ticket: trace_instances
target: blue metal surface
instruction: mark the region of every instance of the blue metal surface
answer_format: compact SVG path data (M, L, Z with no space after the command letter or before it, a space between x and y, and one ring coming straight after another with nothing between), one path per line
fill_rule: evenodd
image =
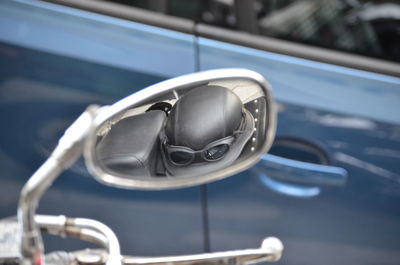
M203 38L199 38L201 70L236 66L254 70L264 75L272 85L277 99L284 102L346 114L389 123L400 124L400 78L393 77L316 62L257 50ZM357 126L361 121L347 121Z
M333 166L321 165L299 161L285 158L268 154L267 154L262 157L260 162L251 170L256 170L259 172L268 172L268 176L274 178L281 180L297 183L311 185L318 185L341 186L346 184L348 172L342 168Z
M268 177L268 171L255 174L248 171L223 181L208 185L208 198L211 250L246 248L257 246L265 236L274 235L282 239L286 248L282 264L397 264L400 259L400 167L400 79L266 52L200 38L196 44L192 36L37 1L0 1L0 118L3 124L0 134L0 217L15 215L19 192L24 182L45 159L63 131L89 103L107 104L155 82L195 70L195 44L199 45L199 60L201 70L224 67L244 67L261 72L272 84L280 104L277 137L304 140L320 148L329 159L331 165L345 169L348 173L348 179L344 186L321 186L301 184ZM115 189L97 183L88 175L81 160L61 177L43 198L39 211L44 214L60 214L97 219L109 225L120 237L123 253L142 255L179 254L203 251L203 238L200 193L199 188L159 192L137 192ZM78 249L87 246L77 241L47 237L47 250L62 249ZM308 165L310 170L321 168Z
M321 191L321 188L312 186L311 187L307 186L289 183L279 181L274 179L270 177L270 172L254 171L250 171L253 173L259 178L262 183L272 191L293 197L306 198L313 197L319 195Z
M16 214L19 192L25 182L46 158L63 132L78 115L90 104L108 104L139 89L173 76L194 71L194 45L192 36L123 21L36 1L0 1L0 118L2 122L0 134L0 218ZM64 214L68 216L93 218L108 224L116 233L120 240L123 253L146 255L181 254L203 251L202 215L199 188L158 192L143 192L122 190L104 186L90 178L81 160L59 178L42 200L38 212L45 214ZM88 246L78 241L46 237L46 250L65 249L81 249Z
M2 1L0 5L0 41L33 49L57 54L124 69L143 72L154 75L173 76L192 72L194 67L193 41L194 37L190 35L162 29L70 8L38 1L20 0L16 1Z
M282 261L278 264L398 264L400 240L400 210L398 206L400 201L399 149L400 141L398 135L399 127L386 124L374 123L377 127L376 131L346 128L322 125L310 120L310 116L344 118L345 116L295 106L285 105L285 111L280 112L279 119L278 137L289 136L308 139L322 147L331 157L332 164L346 169L350 173L346 185L337 187L329 186L316 186L302 185L266 177L269 173L265 170L264 175L256 174L249 171L217 183L207 185L208 194L210 237L212 251L249 247L257 243L265 236L272 235L279 237L285 243L285 251Z
M258 176L263 184L270 189L276 192L286 195L296 197L313 197L319 195L321 191L320 186L342 186L346 184L348 175L347 171L343 168L325 165L322 165L294 160L269 154L265 154L257 165L250 169L251 174Z
M285 250L281 264L398 264L400 257L400 166L400 125L400 87L398 78L390 77L297 59L204 39L200 39L200 61L202 70L223 67L246 67L260 72L271 82L278 100L279 115L277 137L281 139L294 139L317 146L326 156L331 165L345 169L348 173L348 181L340 186L312 185L286 179L271 178L267 168L260 165L255 167L258 171L248 171L228 179L207 185L211 250L216 251L253 246L264 237L271 235L279 237L284 242ZM320 170L320 165L308 164L310 170ZM293 176L302 172L286 168ZM301 162L303 157L297 157Z

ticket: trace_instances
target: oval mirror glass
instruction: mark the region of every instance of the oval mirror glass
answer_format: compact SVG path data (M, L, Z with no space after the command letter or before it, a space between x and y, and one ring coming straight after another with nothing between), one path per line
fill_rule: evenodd
M275 134L276 118L271 87L261 75L251 71L239 69L224 69L192 74L168 80L140 91L112 105L101 108L86 142L84 151L87 165L92 174L102 183L123 188L140 189L163 189L187 187L221 179L246 169L257 162L260 156L268 150Z

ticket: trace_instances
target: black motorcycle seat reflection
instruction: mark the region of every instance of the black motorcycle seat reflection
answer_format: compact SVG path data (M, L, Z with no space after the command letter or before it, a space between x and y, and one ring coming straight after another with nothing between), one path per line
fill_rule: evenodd
M159 135L165 123L166 115L164 111L155 110L141 114L125 118L119 121L111 127L110 131L99 142L97 146L97 159L107 172L113 175L124 177L150 177L156 175L156 166L159 149Z

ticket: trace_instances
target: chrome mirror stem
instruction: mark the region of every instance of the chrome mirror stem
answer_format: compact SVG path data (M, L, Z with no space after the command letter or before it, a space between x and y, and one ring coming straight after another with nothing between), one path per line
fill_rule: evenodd
M35 172L24 186L21 192L18 209L18 218L21 234L20 243L21 257L22 259L21 264L34 265L39 265L44 263L43 254L44 248L40 232L34 220L37 207L41 197L59 175L79 158L82 153L82 142L91 126L98 106L90 106L66 131L51 155L41 167Z

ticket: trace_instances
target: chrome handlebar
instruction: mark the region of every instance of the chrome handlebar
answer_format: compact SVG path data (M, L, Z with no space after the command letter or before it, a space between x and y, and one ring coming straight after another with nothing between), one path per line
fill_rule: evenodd
M278 261L281 257L283 249L283 243L278 239L273 237L269 237L263 240L260 248L219 252L177 256L149 257L121 256L118 239L111 229L105 225L95 220L80 218L67 218L64 216L58 216L36 215L35 221L42 231L55 235L75 237L87 241L97 244L105 248L101 250L86 250L73 252L68 255L80 265L98 264L100 265L104 264L145 265L195 265L216 264L220 265L243 264L254 264L267 261L270 262Z
M121 259L123 265L202 265L222 265L243 264L247 265L265 262L272 262L277 261L281 258L283 246L280 240L273 237L269 237L264 240L260 248L220 252L175 256L153 257L144 257L122 256ZM107 252L103 250L83 250L70 253L70 257L80 265L89 265L96 264L100 265L105 264L108 258Z
M280 240L274 237L269 237L264 239L260 248L219 252L177 256L155 257L123 257L123 264L128 265L167 265L171 264L178 265L217 264L221 265L224 264L253 264L263 262L273 262L279 260L282 254L283 246Z

